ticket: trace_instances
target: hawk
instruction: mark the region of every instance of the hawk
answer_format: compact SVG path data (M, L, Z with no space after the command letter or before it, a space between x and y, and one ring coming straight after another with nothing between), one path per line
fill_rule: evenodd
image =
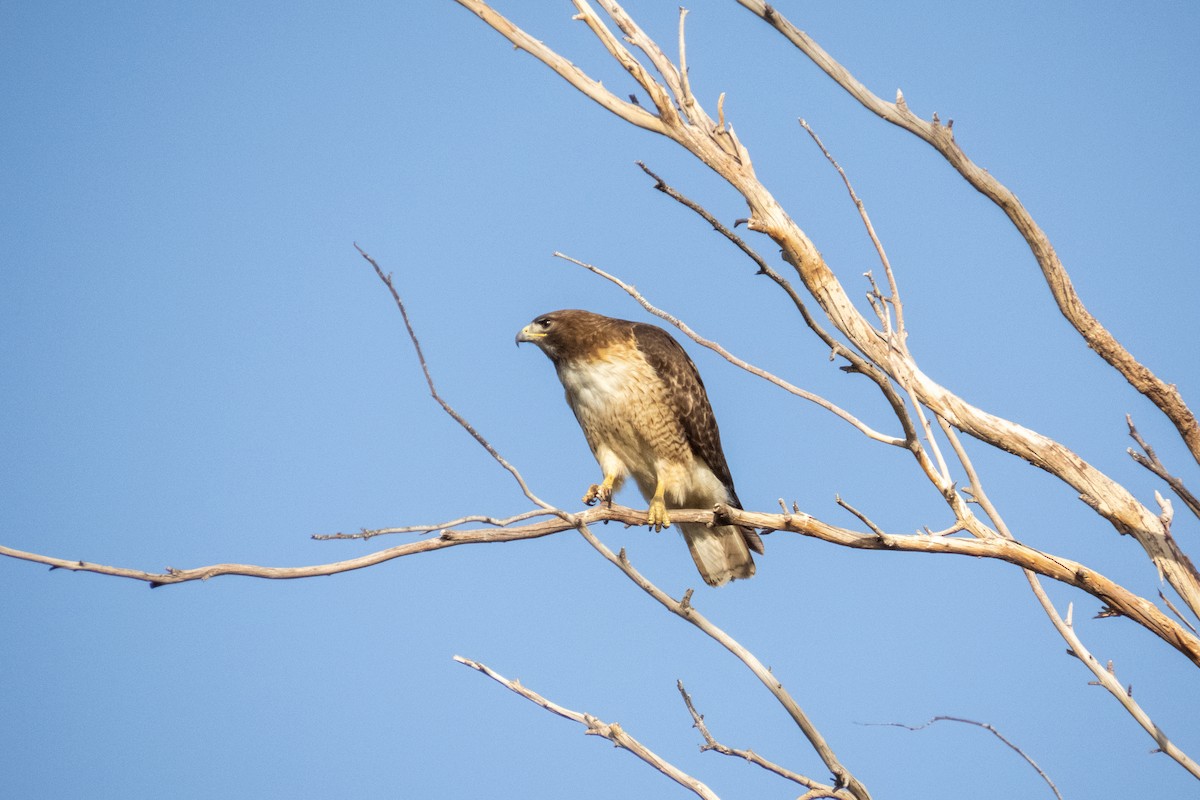
M669 508L710 508L719 502L741 508L721 445L718 427L699 373L685 351L671 335L657 326L612 318L582 310L567 309L538 316L517 334L516 343L529 342L539 347L553 362L570 406L603 473L602 483L591 486L583 498L584 503L608 502L627 477L631 475L649 505L649 524L657 531L670 525ZM762 541L753 529L733 525L711 526L701 523L678 524L701 576L710 586L719 586L738 578L748 578L756 572L751 550L763 554Z

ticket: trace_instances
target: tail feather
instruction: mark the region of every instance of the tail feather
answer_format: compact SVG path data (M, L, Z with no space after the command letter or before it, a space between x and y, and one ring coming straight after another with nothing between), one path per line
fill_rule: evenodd
M749 578L755 574L755 564L750 552L751 541L757 544L756 551L761 553L762 543L752 530L729 525L712 527L696 523L681 523L679 527L702 578L711 586L720 586L731 580Z

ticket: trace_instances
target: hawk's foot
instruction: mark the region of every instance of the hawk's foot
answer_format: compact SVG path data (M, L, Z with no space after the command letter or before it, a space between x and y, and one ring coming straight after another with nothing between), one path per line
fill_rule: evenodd
M606 478L603 483L591 485L582 500L586 505L591 506L599 502L611 503L612 497L612 481Z
M664 527L669 527L671 523L664 501L660 498L655 498L651 502L648 512L648 523L650 527L657 532L661 531Z

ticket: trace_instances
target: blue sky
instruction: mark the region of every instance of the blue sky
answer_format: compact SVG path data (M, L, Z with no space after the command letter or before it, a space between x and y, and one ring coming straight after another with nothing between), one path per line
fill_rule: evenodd
M396 276L442 393L551 501L572 509L598 472L543 355L511 342L534 314L565 306L646 319L619 290L554 257L556 249L620 275L709 338L891 431L887 410L862 382L837 371L779 294L701 221L652 190L638 159L728 222L745 214L737 196L669 142L619 123L451 1L421 3L159 4L7 3L0 12L0 244L0 543L40 553L150 570L234 561L283 566L334 561L399 542L311 542L309 535L526 510L511 479L430 400L391 299L351 244L358 242ZM594 797L689 796L649 768L451 661L455 653L482 661L564 705L615 722L727 798L799 793L742 762L700 752L674 683L682 678L716 736L824 780L821 765L755 679L716 645L659 609L571 533L529 542L449 550L320 580L272 582L232 578L165 588L11 561L0 562L0 768L5 796L20 797ZM780 9L883 97L901 87L916 113L951 118L964 149L1017 193L1050 235L1090 309L1150 367L1198 403L1195 103L1200 13L1191 3L813 4L778 3ZM875 797L1050 797L1037 775L982 730L945 724L917 733L861 724L957 715L992 723L1039 762L1067 797L1189 796L1196 783L1165 757L1069 656L1013 568L946 557L861 553L775 533L753 581L696 593L697 606L770 665ZM852 177L898 270L915 353L925 371L976 404L1060 439L1150 503L1158 484L1126 457L1125 413L1192 486L1200 482L1164 420L1085 347L1058 314L1028 252L1003 217L922 143L866 113L772 31L732 2L697 2L688 18L691 85L711 111L718 95L762 177L858 297L874 255L838 179L795 122L807 118ZM896 532L946 525L945 507L907 459L688 343L708 386L742 502L770 512L780 496L833 523L854 524L833 502L838 493ZM1089 564L1150 598L1158 584L1135 543L1098 521L1067 489L1024 465L975 447L971 452L1018 538ZM1053 586L1060 608L1074 600L1079 633L1182 748L1200 755L1200 683L1185 660L1124 620L1094 620L1095 599ZM496 7L622 94L633 90L563 3L509 2ZM608 527L598 532L676 596L699 582L677 536ZM676 4L630 2L628 9L674 53ZM1175 536L1196 555L1198 527L1179 510Z

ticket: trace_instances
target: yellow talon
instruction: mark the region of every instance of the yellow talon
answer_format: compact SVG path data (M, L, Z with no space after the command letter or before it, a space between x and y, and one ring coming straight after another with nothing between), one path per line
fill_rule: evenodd
M589 489L582 499L585 504L590 506L600 502L611 503L613 487L615 480L615 476L606 476L601 484L592 484Z
M656 496L651 502L648 513L648 523L656 532L660 531L664 528L670 526L671 522L662 496Z

